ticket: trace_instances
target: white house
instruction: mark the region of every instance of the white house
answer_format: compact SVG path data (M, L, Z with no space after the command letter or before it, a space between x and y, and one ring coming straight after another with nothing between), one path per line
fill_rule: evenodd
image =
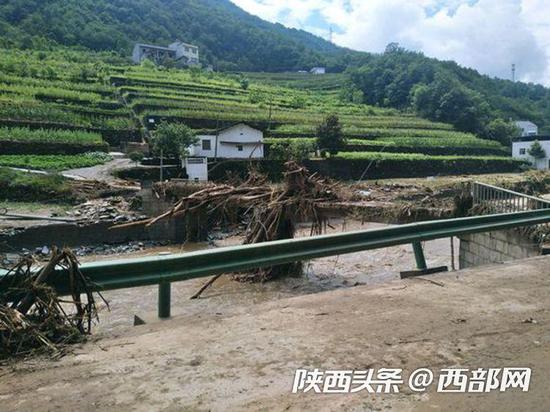
M521 137L535 136L538 135L538 129L537 125L529 121L516 121L515 124L521 131Z
M310 71L311 74L322 75L322 74L326 74L326 68L324 67L313 67Z
M536 168L542 170L546 170L550 169L550 137L542 137L544 136L533 137L525 136L527 137L522 137L515 140L512 145L512 153L514 158L522 159L527 160L533 164ZM541 159L535 159L529 155L529 150L533 143L538 140L541 145L546 153L546 157Z
M199 47L186 43L180 41L176 41L168 46L170 48L175 50L176 54L176 61L182 61L188 65L199 65Z
M143 60L148 59L157 64L161 64L167 58L174 60L177 64L187 66L194 66L199 65L199 47L179 41L177 41L166 47L139 43L135 44L132 55L132 59L135 64L140 64Z
M244 123L239 123L230 127L224 129L218 130L215 135L201 135L197 136L199 140L197 144L188 149L191 157L221 158L230 159L262 159L264 155L263 132L252 127Z

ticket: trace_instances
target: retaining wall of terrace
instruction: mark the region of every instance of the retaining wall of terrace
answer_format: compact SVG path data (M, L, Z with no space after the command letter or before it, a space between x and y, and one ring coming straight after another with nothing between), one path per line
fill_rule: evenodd
M50 154L55 155L72 155L90 152L109 152L109 146L107 143L97 144L78 144L64 143L46 142L16 141L2 141L0 144L0 155L30 155L37 154L46 155Z

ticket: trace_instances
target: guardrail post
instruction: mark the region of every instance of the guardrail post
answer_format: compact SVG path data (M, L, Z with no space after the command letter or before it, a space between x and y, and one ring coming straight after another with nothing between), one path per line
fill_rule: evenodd
M171 282L160 282L158 290L158 317L162 319L170 318L171 314Z
M418 271L419 270L425 270L427 269L427 265L424 254L423 249L421 242L413 242L412 246L413 246L414 253Z

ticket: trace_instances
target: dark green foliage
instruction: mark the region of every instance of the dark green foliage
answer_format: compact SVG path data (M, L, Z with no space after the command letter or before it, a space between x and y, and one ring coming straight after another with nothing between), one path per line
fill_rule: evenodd
M128 158L137 164L143 160L144 156L144 155L142 152L138 151L133 151L128 154Z
M322 152L327 151L332 155L337 154L339 150L343 149L346 143L342 131L342 127L337 116L333 114L326 117L324 121L317 127L317 146Z
M196 143L197 139L192 129L183 124L163 122L157 127L153 137L153 151L157 154L161 153L165 156L169 156L184 157L187 153L188 147Z
M453 62L444 62L429 58L420 53L406 51L394 44L384 54L372 56L369 62L361 67L350 69L349 74L353 83L364 93L364 102L374 105L404 109L413 108L423 117L453 124L458 130L474 132L484 137L494 139L503 143L509 143L509 137L513 134L510 126L503 127L502 123L491 123L497 119L531 120L543 128L550 126L550 90L540 85L503 80L481 75L476 70L464 68Z
M243 90L247 90L249 86L249 82L248 78L244 77L240 77L239 82L240 86Z
M531 156L536 159L542 159L546 157L546 153L544 149L541 145L539 141L534 141L530 148L529 147L528 154Z
M315 143L306 139L295 139L294 141L291 139L278 139L270 143L268 147L268 159L273 160L286 161L293 160L300 163L309 158L315 150Z
M501 119L495 119L488 124L485 129L485 137L492 140L497 141L506 146L510 146L513 139L520 135L520 131L516 125L510 122L505 121Z
M489 106L478 93L463 86L458 82L449 77L438 75L433 83L426 85L420 85L415 88L413 92L413 104L418 114L431 120L444 122L453 124L458 130L480 134L489 120Z
M202 61L223 70L249 70L274 71L306 69L316 66L326 66L333 71L343 71L350 61L365 59L368 55L344 49L304 31L286 28L279 24L268 23L243 11L228 0L4 0L0 6L0 47L38 48L48 40L70 46L82 46L95 50L112 50L129 55L135 41L166 45L178 39L199 45ZM169 66L173 63L166 61L164 65Z

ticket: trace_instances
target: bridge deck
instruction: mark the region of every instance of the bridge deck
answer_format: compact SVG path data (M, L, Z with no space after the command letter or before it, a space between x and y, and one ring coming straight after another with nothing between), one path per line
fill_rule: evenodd
M118 336L87 344L59 362L34 362L21 365L16 372L0 369L0 401L6 410L144 410L252 410L355 409L392 407L406 410L438 408L460 410L546 410L550 400L547 383L550 379L550 256L510 264L431 276L438 284L423 280L411 279L373 287L363 286L251 305L240 313L184 317L120 331ZM423 366L435 369L460 366L465 368L519 366L534 368L530 393L513 392L482 395L429 394L421 396L408 392L395 395L290 395L294 370L300 367L331 369L403 368L406 373ZM532 317L537 323L525 323Z

